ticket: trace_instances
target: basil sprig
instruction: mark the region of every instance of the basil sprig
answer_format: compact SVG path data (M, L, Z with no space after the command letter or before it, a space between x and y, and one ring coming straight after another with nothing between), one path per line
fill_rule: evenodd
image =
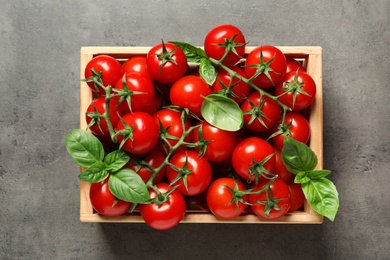
M119 199L134 203L145 203L149 201L150 197L146 185L138 174L131 169L121 168L130 160L130 156L125 152L121 150L117 150L105 155L103 146L99 139L89 132L79 129L73 129L66 137L65 142L68 152L74 161L85 168L78 176L80 180L91 183L104 181L103 180L110 176L108 183L109 188L112 194Z
M294 183L300 183L304 194L309 204L313 210L333 221L334 221L336 215L339 207L339 201L337 189L333 182L326 178L330 174L330 170L314 170L318 162L318 159L314 152L306 145L289 137L284 137L284 145L281 152L283 162L288 170L295 175Z

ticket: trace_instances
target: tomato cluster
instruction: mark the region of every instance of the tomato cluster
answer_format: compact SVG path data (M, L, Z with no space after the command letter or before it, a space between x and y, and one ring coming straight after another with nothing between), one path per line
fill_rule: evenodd
M246 41L242 32L235 26L224 24L210 30L204 39L204 57L200 64L205 60L211 64L215 74L213 82L206 81L204 75L210 73L189 62L190 57L182 45L169 42L156 44L146 55L136 55L121 63L112 56L102 55L94 57L85 68L85 80L93 92L95 97L85 113L89 129L105 146L106 152L119 149L126 151L131 159L124 167L136 171L148 187L151 200L137 206L146 223L156 229L170 229L180 222L188 208L208 210L217 217L223 219L235 218L244 212L252 212L264 219L278 219L289 212L301 209L304 199L300 185L294 184L292 175L285 167L281 158L284 137L288 136L306 144L310 137L310 126L304 115L305 110L314 100L316 93L315 83L300 62L283 54L277 47L266 45L260 46L245 54ZM220 94L234 101L241 110L243 117L243 127L237 131L222 129L203 119L202 105L206 97L213 94ZM96 211L102 215L117 216L129 211L132 203L116 199L110 191L106 181L93 183L90 190L91 203Z

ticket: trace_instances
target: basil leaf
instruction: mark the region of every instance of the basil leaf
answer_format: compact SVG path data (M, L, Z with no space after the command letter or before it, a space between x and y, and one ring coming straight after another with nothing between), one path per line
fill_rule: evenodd
M330 180L325 178L320 179L313 179L310 181L302 184L302 189L309 204L313 210L322 215L328 218L333 222L339 207L339 202L338 193L334 184Z
M287 169L293 174L297 174L302 171L308 171L313 170L316 166L318 162L317 156L310 147L305 144L295 140L295 139L288 137L284 137L284 144L281 152L282 156L282 160Z
M212 64L210 60L207 58L203 58L200 62L199 73L201 77L205 80L207 84L212 85L213 85L217 77L217 72L215 68Z
M189 62L191 62L200 63L202 59L207 58L207 56L204 51L203 49L196 47L188 43L182 42L169 41L179 47L184 53L186 55L188 63Z
M78 177L80 180L92 183L96 182L100 182L107 178L108 174L108 172L105 168L105 165L101 162L97 162L91 166L80 173L80 174Z
M91 166L97 162L102 162L104 155L104 151L103 146L99 140L91 133L81 129L73 129L66 137L65 142L67 151L75 162L82 166L87 167Z
M242 127L243 123L243 113L239 106L236 102L229 98L220 94L209 94L205 99L202 105L201 109L201 113L204 119L209 123L214 126L223 130L232 131L237 131Z
M311 179L320 179L325 177L331 173L331 171L329 170L312 170L307 172L307 176Z
M104 157L104 162L108 171L117 171L123 167L130 159L130 156L125 152L121 150L116 150L106 155L105 159Z
M134 203L144 203L148 201L150 197L148 190L145 183L137 173L130 169L124 168L111 174L108 182L109 188L112 194L119 199L129 202Z
M295 176L294 181L296 183L302 183L300 184L308 182L311 180L307 175L307 172L301 171L303 172L300 172Z

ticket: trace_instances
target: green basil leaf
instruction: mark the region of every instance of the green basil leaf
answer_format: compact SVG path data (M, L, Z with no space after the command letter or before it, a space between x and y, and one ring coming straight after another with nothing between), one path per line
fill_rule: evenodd
M145 183L137 173L130 169L125 168L118 171L111 173L110 177L108 182L109 188L112 194L119 199L129 202L134 203L144 203L148 201L150 197L148 190Z
M130 159L130 156L125 152L121 150L116 150L106 155L105 159L104 157L104 162L108 171L117 171L123 167Z
M281 152L282 156L282 160L287 169L293 174L297 174L302 171L308 171L313 170L316 166L318 162L317 156L310 147L305 144L295 140L295 139L288 137L284 137L284 144Z
M220 94L211 94L211 95L206 96L201 108L201 113L204 119L209 123L214 126L223 130L232 131L236 131L242 128L243 122L243 113L239 106L236 102L229 98Z
M97 162L91 166L80 173L80 174L78 177L80 180L92 183L96 182L100 182L107 178L108 176L108 172L105 168L105 165L101 162Z
M312 170L307 172L307 176L311 179L320 179L325 177L329 175L332 172L329 170Z
M97 162L102 162L104 155L104 151L102 143L91 133L84 130L78 129L73 129L66 137L65 142L67 151L75 162L82 166L87 167L91 166Z
M338 193L334 184L330 180L325 178L320 179L312 179L311 181L301 184L302 189L309 204L313 210L322 215L328 218L333 222L339 207L339 202Z
M311 180L307 175L307 172L302 171L297 174L296 175L294 179L294 182L297 183L302 183L300 184L308 182Z
M204 50L198 47L196 47L188 43L182 42L169 41L179 47L184 53L186 55L188 63L189 62L191 62L200 63L202 59L207 58L207 56L204 51Z
M200 61L199 72L200 76L205 80L207 84L212 85L213 85L217 77L217 71L208 58L204 58Z

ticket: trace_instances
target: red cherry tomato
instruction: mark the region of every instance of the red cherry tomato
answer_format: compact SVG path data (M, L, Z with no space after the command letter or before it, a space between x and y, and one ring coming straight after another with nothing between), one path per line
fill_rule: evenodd
M236 147L233 152L232 157L232 164L235 171L243 178L250 181L257 181L263 178L262 174L269 176L268 172L272 173L275 162L274 149L269 143L262 139L257 137L249 137L240 142Z
M117 200L114 195L110 192L108 184L108 178L107 178L101 182L91 184L89 193L92 206L95 210L97 212L102 215L109 216L119 216L125 214L130 209L131 203L121 200Z
M305 196L302 190L301 184L294 183L294 178L291 178L287 183L288 186L290 190L291 198L291 206L289 212L291 212L295 211L299 209L303 206L305 200Z
M165 159L165 155L159 150L155 149L150 152L146 157L144 161L146 163L151 167L155 169L159 167L164 161ZM141 164L139 165L135 163L130 163L125 164L125 167L131 169L137 173L142 179L145 183L151 178L152 174L152 173L149 168ZM166 171L167 166L164 166L157 174L153 181L153 184L156 184L162 181L163 178L165 177Z
M277 123L273 130L274 133L280 130L296 140L306 144L310 137L310 127L309 123L305 117L300 114L296 112L287 112L285 118L285 129L282 129L281 125L281 121ZM272 141L277 149L282 150L284 141L284 134L278 134L272 138Z
M182 50L179 47L172 43L162 43L158 44L151 48L147 55L146 60L148 69L153 78L157 81L166 84L171 84L180 78L186 73L188 66L186 57Z
M106 55L99 55L90 60L87 65L84 72L85 78L89 78L93 76L93 69L97 74L101 73L100 77L102 84L106 87L109 85L113 87L117 81L121 77L123 73L121 64L114 58L110 56ZM104 89L97 85L92 82L86 82L91 89L93 91L104 95L105 93Z
M231 155L236 145L237 140L235 132L228 131L222 130L209 124L207 121L203 121L199 123L200 127L192 131L192 142L195 143L199 141L199 131L202 135L201 138L206 142L205 147L195 147L195 150L199 152L201 150L205 149L203 156L208 160L212 162L221 162L231 157Z
M299 111L304 109L311 105L316 95L316 85L313 79L310 75L303 71L299 71L287 73L282 83L276 87L275 94L281 102L289 107L294 111Z
M201 78L197 76L189 75L190 76L185 76L176 81L172 86L170 92L170 99L173 105L182 107L187 108L198 117L201 117L201 107L205 97L212 93L209 85Z
M252 131L257 132L262 132L267 131L272 129L276 123L280 120L281 114L281 108L279 104L275 101L270 98L265 96L261 96L259 92L255 91L241 105L241 109L244 113L244 125Z
M145 154L149 152L154 148L158 141L159 131L157 126L152 116L144 112L135 112L127 114L122 118L128 128L132 128L132 130L129 130L128 135L120 134L117 137L118 143L122 143L125 137L126 139L122 147L127 152L135 154ZM125 129L125 126L122 121L119 121L115 129L118 131Z
M302 64L295 59L291 57L286 57L287 64L286 73L286 74L292 71L295 72L298 70L303 71L305 71L305 69Z
M229 73L225 70L221 69L218 72L217 78L212 86L212 91L215 92L225 94L229 97L233 99L236 103L241 104L247 98L251 91L251 87L249 85L235 77L231 77ZM245 71L241 67L231 66L229 68L241 76L246 77Z
M278 219L286 214L290 208L291 204L291 197L289 189L286 183L278 178L273 181L268 190L266 190L259 194L249 194L249 201L251 204L251 208L255 214L265 219L272 220ZM259 191L269 183L269 180L264 179L256 185L256 183L252 188L252 192L256 192ZM269 209L267 209L267 201L269 201Z
M99 117L99 115L104 115L106 108L106 101L104 96L94 99L88 107L86 113L86 121L90 128L91 132L97 136L102 137L110 137L110 134L107 123L104 118ZM110 99L109 103L110 107L109 115L111 124L114 128L119 121L119 115L123 115L123 112L119 110L119 109L116 105L115 99Z
M175 190L168 195L168 200L160 204L156 202L153 202L149 204L140 204L140 212L146 224L155 229L160 230L166 230L175 227L183 218L185 214L186 210L186 203L183 197L179 191ZM155 186L159 192L163 194L170 190L172 187L165 183L160 183ZM158 195L156 191L152 189L149 189L150 198L154 199L158 197Z
M283 79L286 72L287 63L284 54L277 48L273 46L266 45L260 46L254 49L248 54L245 65L245 69L246 75L250 78L261 72L259 75L254 78L252 82L261 88L268 88L276 85L280 83Z
M125 61L122 66L123 69L123 73L137 72L139 73L150 80L152 83L154 80L154 79L150 73L147 66L146 57L144 56L136 56L131 58L130 58L126 61Z
M210 210L216 217L224 219L231 219L239 216L244 211L248 204L241 202L243 201L247 202L249 197L247 194L241 197L242 201L237 200L233 201L233 194L231 190L243 191L247 189L244 184L240 181L232 178L227 177L223 177L215 180L211 183L207 191L206 200L207 200L207 204ZM226 188L229 187L230 189Z
M181 170L178 173L173 167L168 167L166 176L172 186L178 185L177 190L182 194L188 196L194 196L199 194L203 192L207 188L211 181L212 175L212 170L211 166L207 160L203 157L199 157L197 152L189 150L187 150L175 154L170 160L170 164L176 167ZM184 177L174 183L172 183L178 176L182 176L182 173ZM187 183L187 187L185 186L185 182Z
M275 155L275 165L272 173L278 175L278 179L279 178L286 182L293 176L291 172L288 171L283 162L282 159L281 151L278 148L274 147Z
M223 61L223 64L228 65L233 65L239 61L244 54L245 50L246 43L245 38L241 30L234 26L229 24L223 24L215 27L207 33L204 42L204 49L207 56L215 59L220 60L225 54L227 45L229 45L232 50L226 57Z
M154 87L151 81L147 78L136 72L129 72L124 74L124 78L119 79L115 85L115 89L120 90L127 88L132 93L129 98L130 104L130 108L127 99L123 100L120 104L120 109L128 113L138 111L142 111L148 109L152 103L154 99L155 93Z

